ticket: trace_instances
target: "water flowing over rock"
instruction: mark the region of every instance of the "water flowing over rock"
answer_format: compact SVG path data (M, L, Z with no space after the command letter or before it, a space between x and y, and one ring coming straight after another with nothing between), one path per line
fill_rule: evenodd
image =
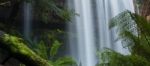
M31 30L32 22L32 4L30 3L24 2L23 5L23 23L24 21L23 26L23 33L24 37L28 40L30 39Z
M68 29L70 33L69 36L69 41L68 41L70 48L70 53L73 58L75 58L79 66L81 65L84 66L95 66L97 63L96 53L97 51L101 51L105 48L109 48L114 50L123 54L129 54L129 53L128 49L123 48L121 44L121 41L118 41L116 42L118 35L117 31L114 29L110 30L109 27L109 23L110 19L117 15L118 14L126 10L128 10L134 13L133 0L68 0L68 6L69 8L74 10L78 15L76 15L68 25Z

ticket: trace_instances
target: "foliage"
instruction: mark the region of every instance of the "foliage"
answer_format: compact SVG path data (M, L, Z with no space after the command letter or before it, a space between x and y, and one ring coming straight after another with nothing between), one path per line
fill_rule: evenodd
M47 60L49 60L49 62L54 64L56 66L69 66L75 64L75 63L72 58L67 56L63 57L57 57L58 51L60 51L61 45L62 47L64 42L62 42L64 39L64 34L63 36L64 31L63 31L56 29L56 32L55 30L53 31L45 31L39 35L33 35L32 39L34 40L26 41L26 42L30 48L30 49L35 50L33 51L41 57ZM33 11L34 15L34 19L39 21L40 22L46 22L44 23L53 22L65 22L70 20L72 15L74 15L73 12L73 11L68 10L64 4L64 0L61 1L57 0L13 0L15 1L14 3L12 0L0 0L0 3L3 2L9 1L11 5L11 7L13 7L17 8L15 7L18 6L20 7L20 4L25 1L28 3L31 3L33 7L34 13ZM14 20L15 24L13 24L14 28L13 31L9 31L13 29L8 28L7 25L9 24L13 25L10 22L11 21L7 22L6 21L6 25L4 22L0 22L1 23L3 24L0 24L0 29L4 29L10 33L15 33L16 36L16 32L18 34L17 32L20 32L16 29L18 29L18 25L17 27L15 26L17 23ZM34 39L34 36L38 37L38 40ZM15 39L14 41L12 37L12 39L16 44L16 41ZM14 4L15 3L16 3L18 4L16 5L14 6ZM18 50L19 49L12 49L14 50ZM38 30L42 30L44 29L40 29ZM21 51L23 51L24 50L19 50ZM19 41L17 41L17 42L21 42ZM15 17L17 16L12 16ZM12 5L12 2L13 2L13 3ZM63 4L61 4L62 2ZM19 18L18 20L20 20ZM7 30L8 29L10 30Z
M54 0L27 0L27 2L32 3L33 7L34 5L35 17L38 19L42 19L40 20L47 23L48 22L65 22L70 20L72 15L73 15L73 11L72 11L66 8L64 4L65 4L64 0L60 1ZM59 5L62 3L63 3L63 5Z
M56 54L57 56L58 49L59 49L61 45L59 41L55 40L53 44L52 43L52 47L49 47L49 48L45 45L43 41L42 41L37 45L36 49L36 53L42 57L48 60L50 64L53 64L55 66L71 66L76 64L74 60L70 57L67 56L63 57L58 58L60 57L55 58ZM50 49L50 52L48 52L48 49Z
M100 61L99 59L100 63L96 66L150 66L150 65L149 61L145 58L141 56L136 54L128 55L123 55L112 50L108 49L106 50L104 52L100 53L99 54L100 59L99 57Z
M54 43L53 45L52 43L51 51L50 52L50 56L53 57L57 54L58 49L61 45L59 41L55 40Z
M141 7L141 6L143 2L142 0L134 0L136 1L136 5L139 7Z
M9 47L10 47L10 50L14 53L16 53L18 59L18 54L21 53L23 54L23 58L25 58L26 58L32 61L32 62L36 61L35 62L47 63L48 60L49 62L49 64L53 64L55 66L75 66L76 64L72 58L67 56L63 57L52 58L50 57L55 57L57 53L59 48L60 48L61 44L58 40L55 39L55 40L52 46L51 47L46 45L44 41L40 41L37 45L34 46L34 48L31 48L36 52L31 51L30 48L29 48L26 46L24 41L23 40L23 39L13 36L6 34L3 39L0 39L4 41L5 44L5 42L9 43L5 45L7 45L6 48ZM49 49L51 49L51 51L49 52L46 51ZM22 57L19 56L19 58L22 58ZM47 60L44 60L45 58ZM43 65L46 66L46 65L47 64ZM33 59L34 61L31 60ZM43 66L42 63L41 65ZM42 59L43 57L44 59ZM21 59L23 60L25 59ZM39 57L40 56L42 57Z
M11 54L13 54L11 56L17 59L28 66L31 66L29 65L34 66L53 66L50 64L44 59L37 55L36 54L36 53L31 50L26 44L25 46L25 43L21 38L14 36L4 33L5 34L1 34L0 39L1 43L0 47L6 50Z
M62 1L56 0L0 0L0 6L1 11L0 11L1 13L0 14L2 14L0 18L0 29L5 30L5 32L11 33L11 34L13 33L18 34L19 30L22 30L19 28L22 28L22 22L20 22L22 18L22 12L21 8L23 5L24 4L21 2L27 1L25 2L31 3L33 8L31 9L33 9L32 14L33 12L33 21L37 21L37 24L39 24L39 22L49 24L49 22L53 23L53 22L57 23L61 22L65 23L63 22L68 22L74 14L74 12L68 9L65 5L65 0L60 0ZM2 6L10 6L8 7L1 7ZM4 11L4 15L3 13Z
M59 59L55 61L55 66L76 66L76 62L70 57L61 57L63 58L59 58Z
M49 63L54 65L55 66L73 66L73 65L75 66L76 64L75 62L71 57L67 56L58 56L58 52L60 51L60 52L64 51L59 49L63 46L64 41L63 43L62 41L64 40L61 40L66 38L62 38L65 33L63 32L65 31L57 30L53 30L51 31L44 31L42 35L41 33L40 39L38 40L31 40L34 42L29 43L29 47L30 45L32 50L33 48L33 52L34 51L41 57L49 61ZM41 38L41 41L38 41L40 40Z
M47 47L45 45L44 41L40 41L39 44L35 45L36 47L34 49L36 53L40 56L45 59L49 59L48 58L47 54L48 56L47 51Z
M149 35L150 31L150 23L144 18L136 14L132 13L128 11L126 11L122 13L112 19L110 23L110 28L116 27L117 28L119 33L120 33L119 36L121 37L117 38L123 40L123 46L129 48L131 53L130 55L123 55L114 51L110 50L104 51L104 52L100 54L101 60L102 58L101 62L102 61L99 65L100 66L128 66L126 65L131 66L150 66L150 56L149 58L150 52L150 33Z

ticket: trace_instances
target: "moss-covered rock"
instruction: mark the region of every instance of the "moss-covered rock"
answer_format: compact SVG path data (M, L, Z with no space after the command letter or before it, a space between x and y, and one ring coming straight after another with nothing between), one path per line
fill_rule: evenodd
M2 48L6 50L11 53L13 57L17 59L23 63L27 66L54 66L50 64L49 64L47 60L45 60L39 56L34 52L27 46L26 45L26 44L23 40L23 39L17 37L7 34L6 34L2 32L0 32L0 48Z

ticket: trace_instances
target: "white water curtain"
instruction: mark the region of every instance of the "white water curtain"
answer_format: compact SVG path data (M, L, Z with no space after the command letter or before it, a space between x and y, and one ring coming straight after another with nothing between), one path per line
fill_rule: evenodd
M129 11L134 12L133 3L133 1L131 0L68 0L68 6L69 8L74 10L78 15L75 16L72 20L68 26L68 29L70 33L69 36L69 42L68 40L70 47L70 52L71 56L75 58L78 63L79 66L81 65L84 66L95 66L95 65L97 62L96 56L96 52L99 51L103 50L105 48L109 48L117 51L121 53L126 54L128 53L128 50L123 48L120 41L115 42L115 38L116 40L118 36L115 30L110 30L109 27L109 20L113 17L122 12L126 10L131 10Z
M30 3L24 2L23 5L23 23L24 21L23 26L23 34L24 36L27 40L30 39L30 35L32 30L31 31L32 26L31 28L32 24L32 15L33 17L32 12L32 4Z
M127 50L125 48L124 50L121 44L121 41L119 41L115 42L116 38L117 40L118 34L116 30L112 30L110 31L109 27L109 23L110 19L114 17L120 13L126 10L128 10L132 12L134 12L133 1L131 0L96 0L97 8L98 25L99 29L98 32L99 30L99 39L100 37L99 41L99 45L100 43L99 48L101 49L105 48L103 47L111 48L121 53L125 54Z

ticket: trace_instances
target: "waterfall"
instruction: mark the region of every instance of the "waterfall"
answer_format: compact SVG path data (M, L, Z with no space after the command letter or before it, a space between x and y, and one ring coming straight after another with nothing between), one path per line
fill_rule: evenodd
M91 1L89 0L74 0L75 7L75 11L78 15L79 13L79 16L75 17L75 29L77 29L77 33L76 36L77 40L76 45L77 45L75 49L73 45L71 48L74 49L72 50L77 49L77 53L79 58L78 59L79 63L82 63L82 66L94 66L93 63L95 63L95 57L94 59L95 55L94 56L95 52L95 46L92 44L95 44L94 37L94 33L93 28L94 30L93 20L91 14L92 16L92 12L91 3L90 5ZM73 38L72 40L74 40Z
M75 59L79 62L77 63L81 63L82 66L94 66L95 62L96 62L95 59L95 47L94 43L95 45L94 33L93 28L94 30L93 19L91 18L94 18L90 15L92 15L92 7L91 0L74 0L75 12L80 15L76 16L74 21L75 23L71 24L75 26L76 27L69 27L71 31L73 30L71 29L75 29L77 33L75 33L77 35L72 37L75 37L76 39L70 37L70 44L73 44L70 47L72 51L71 50L73 56L76 56L74 55L73 54L77 54L76 57L79 57ZM73 33L75 32L73 32L71 32ZM70 36L72 36L71 34ZM74 53L75 52L77 53Z
M129 53L128 49L123 48L123 47L121 44L121 40L116 42L115 40L117 39L118 35L116 29L109 30L109 20L118 14L126 10L128 10L134 13L133 2L132 0L68 0L68 7L76 12L75 13L79 14L75 16L69 24L68 27L69 32L70 32L69 36L69 40L68 42L70 46L70 55L77 61L78 65L79 66L95 66L97 62L96 56L96 52L98 51L102 51L105 48L109 48L114 50L123 54L129 54Z
M121 43L121 41L116 41L118 42L114 41L118 38L118 34L116 30L115 29L111 30L109 28L109 20L117 15L122 12L126 10L131 10L129 11L134 12L133 3L133 1L131 0L96 0L96 6L98 22L98 29L99 33L98 31L99 41L98 39L99 43L99 50L103 50L105 48L109 48L114 50L123 54L128 54L128 52L129 54L128 49L124 49Z
M32 7L31 3L25 2L23 4L23 23L24 21L23 26L23 36L26 38L24 39L30 40L31 33L31 29L32 19Z

